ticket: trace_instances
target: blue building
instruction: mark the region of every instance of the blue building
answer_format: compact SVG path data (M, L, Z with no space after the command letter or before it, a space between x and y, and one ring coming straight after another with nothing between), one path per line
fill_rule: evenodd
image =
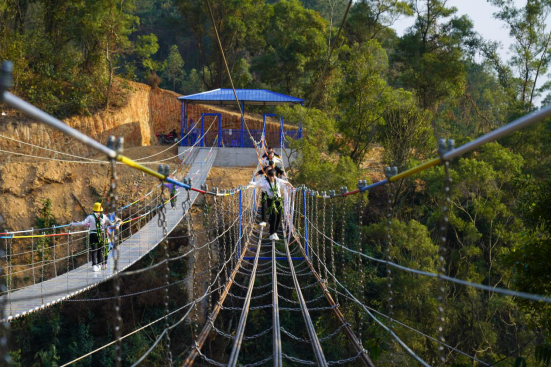
M278 117L274 114L263 113L263 127L249 127L244 117L246 105L271 106L286 104L292 105L297 104L302 105L305 100L267 90L243 89L236 89L237 98L240 102L241 112L240 127L224 127L221 113L201 112L198 122L190 119L189 112L190 105L237 105L236 98L232 89L218 89L177 98L181 103L181 137L188 136L181 141L181 146L192 145L199 140L200 146L237 147L243 148L254 147L254 141L260 142L264 133L268 145L275 147L283 147L285 143L284 137L288 136L295 139L301 139L303 134L301 125L294 129L284 129L284 120L280 116L280 131L267 131L267 117ZM216 129L211 125L213 119L217 120Z

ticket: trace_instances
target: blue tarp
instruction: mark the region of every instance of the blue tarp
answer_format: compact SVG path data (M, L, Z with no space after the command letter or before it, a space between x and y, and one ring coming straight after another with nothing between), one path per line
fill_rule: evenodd
M294 97L267 90L257 89L236 89L236 91L239 101L247 105L269 105L292 104L302 104L305 100ZM191 95L178 97L179 100L193 104L229 105L237 103L232 89L215 89L217 90L208 91Z

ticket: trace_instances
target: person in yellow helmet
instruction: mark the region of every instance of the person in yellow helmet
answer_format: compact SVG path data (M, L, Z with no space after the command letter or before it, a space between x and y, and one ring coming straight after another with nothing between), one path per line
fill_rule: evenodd
M119 227L121 220L119 219L113 223L106 215L102 214L103 210L101 203L95 202L93 208L93 213L80 222L72 222L70 226L85 226L89 227L89 252L94 273L107 268L107 260L104 261L104 257L105 249L108 243L105 235L105 231L108 226L112 226Z

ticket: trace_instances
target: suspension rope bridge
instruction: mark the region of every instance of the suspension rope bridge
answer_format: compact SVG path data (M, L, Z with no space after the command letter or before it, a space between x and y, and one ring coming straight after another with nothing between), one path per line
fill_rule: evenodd
M92 272L87 261L87 249L83 249L83 245L82 238L73 239L75 234L68 232L55 235L52 239L67 237L68 242L52 245L52 251L60 255L47 262L31 262L29 267L25 267L20 272L12 269L23 267L10 264L8 271L10 278L22 279L38 272L42 273L38 279L44 279L44 273L48 274L54 267L54 274L62 273L61 268L65 267L65 273L47 280L23 287L2 296L9 311L7 318L12 319L50 306L88 290L113 277L114 259L109 257L107 264L107 269L98 274ZM150 210L134 221L150 217L152 219L137 231L133 233L129 233L125 240L119 238L119 269L121 273L131 266L159 244L164 238L163 230L156 222ZM217 148L200 149L193 162L190 169L189 180L193 176L195 182L202 184L205 180L216 157ZM173 210L165 210L168 232L172 231L182 219L193 204L199 193L191 192L188 199L182 195L178 207ZM26 237L33 237L36 235L24 235L5 238L6 248L9 240L11 249L14 245L12 239L18 239ZM71 269L75 262L84 264L79 267ZM11 262L14 262L14 253L8 252ZM27 256L27 252L19 255ZM119 237L126 234L118 233ZM48 296L43 296L46 290ZM38 249L33 252L38 253Z
M550 107L537 111L457 148L442 141L439 147L439 157L402 173L390 168L386 170L386 179L370 185L360 181L357 189L349 192L345 186L338 191L320 192L302 186L285 190L281 241L267 240L258 217L259 192L250 188L240 187L223 191L202 185L211 169L217 150L192 147L186 157L191 163L187 176L180 181L175 173L169 177L168 168L162 167L156 172L121 154L122 142L105 146L8 93L10 66L3 64L2 100L105 154L111 167L110 204L116 205L116 161L180 187L176 208L166 209L172 198L166 199L163 184L128 205L111 210L124 218L122 231L116 232L113 254L104 273L90 275L87 257L86 231L54 233L63 226L1 233L5 246L0 252L5 261L2 270L6 285L1 285L0 311L4 326L4 338L0 340L2 359L9 364L6 334L11 320L62 302L84 302L98 300L115 300L116 323L113 341L63 365L68 366L111 346L115 346L116 365L122 365L122 340L163 321L164 328L147 350L132 366L140 365L156 347L163 343L166 365L173 366L170 332L187 320L200 321L199 306L204 304L209 311L203 328L191 323L192 342L182 364L192 366L198 358L211 366L280 366L294 364L314 366L354 365L375 366L363 342L363 323L370 321L389 335L390 362L394 364L399 348L416 364L430 366L409 344L396 326L401 326L439 345L439 364L446 363L445 350L463 355L482 365L491 365L476 356L446 343L444 336L444 294L438 294L439 330L436 337L402 322L394 318L392 269L437 279L440 290L445 282L549 304L549 297L464 280L446 275L442 266L444 249L443 235L439 243L440 266L437 273L404 266L394 261L389 251L393 238L389 228L394 213L389 196L386 220L385 260L363 253L360 235L356 244L345 243L345 197L358 194L359 228L362 229L362 212L365 207L363 193L440 164L445 166L445 199L450 191L449 163L453 159L550 116ZM161 289L164 293L164 315L124 335L120 307L120 299ZM365 280L363 275L353 283L344 272L348 260L350 254L361 270L364 260L386 266L387 315L365 301ZM152 270L164 272L164 285L131 293L121 290L119 278ZM170 258L166 242L171 232L184 219L186 224L189 252ZM198 235L190 209L199 195L203 194L206 243L197 245ZM169 288L186 282L191 295L187 303L171 311L169 307ZM79 294L113 278L114 295L106 298L73 298ZM130 268L159 244L163 244L164 256L162 261L137 269ZM191 275L179 280L170 281L171 262L191 260ZM225 350L213 357L205 342L215 339L230 340ZM266 351L242 354L244 345L272 343L273 351L268 356ZM271 309L272 322L262 327L252 318L253 312ZM336 338L345 339L350 347L349 352L338 352L330 348ZM294 350L295 355L285 350L290 342L303 344L311 349ZM291 319L283 317L299 312L305 325L291 324ZM359 319L348 322L342 309L356 311ZM206 254L208 266L199 272L196 260ZM265 143L262 137L255 145L258 156ZM231 329L222 322L236 320L237 324ZM440 229L444 235L447 224L446 214ZM341 198L341 213L334 204ZM30 250L25 250L25 242L30 242ZM27 286L24 279L33 281Z

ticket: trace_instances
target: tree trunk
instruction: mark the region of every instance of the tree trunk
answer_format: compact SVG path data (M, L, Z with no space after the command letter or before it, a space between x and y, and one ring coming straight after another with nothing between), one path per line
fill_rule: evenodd
M109 68L109 77L107 89L106 98L106 110L110 109L109 108L110 102L110 97L112 85L113 75L114 70L113 65L112 59L108 56L106 58L108 62ZM106 51L106 54L109 55L109 51Z

